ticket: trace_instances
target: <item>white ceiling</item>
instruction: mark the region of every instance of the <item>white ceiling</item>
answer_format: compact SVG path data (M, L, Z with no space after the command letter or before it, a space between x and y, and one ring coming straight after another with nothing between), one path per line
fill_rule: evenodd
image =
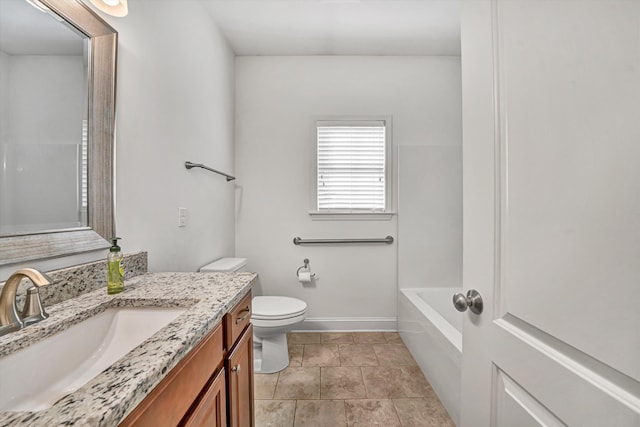
M210 12L237 55L460 55L460 0L201 0Z
M460 55L460 0L200 0L211 14L237 55ZM82 40L75 32L46 14L35 9L22 0L0 0L0 49L6 53L39 54L82 54Z

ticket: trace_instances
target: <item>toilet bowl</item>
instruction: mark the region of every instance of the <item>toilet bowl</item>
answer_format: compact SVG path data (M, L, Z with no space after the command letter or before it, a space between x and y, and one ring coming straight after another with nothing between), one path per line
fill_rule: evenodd
M254 327L254 372L273 373L286 368L289 364L288 346L286 334L302 323L306 316L307 305L304 301L294 298L279 296L258 296L253 298L252 305L252 314L251 321Z
M302 323L306 316L307 305L304 301L294 298L282 296L255 296L252 301L252 311L251 322L254 328L253 335L254 371L262 373L274 373L286 368L289 363L288 347L286 334ZM244 271L247 262L245 258L222 258L203 267L198 271L205 272L233 272Z

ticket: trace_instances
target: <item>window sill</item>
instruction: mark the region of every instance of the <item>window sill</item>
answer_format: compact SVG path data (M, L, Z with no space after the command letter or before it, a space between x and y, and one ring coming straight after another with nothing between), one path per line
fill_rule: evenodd
M363 221L390 221L396 213L394 212L309 212L309 215L313 221L348 221L352 220Z

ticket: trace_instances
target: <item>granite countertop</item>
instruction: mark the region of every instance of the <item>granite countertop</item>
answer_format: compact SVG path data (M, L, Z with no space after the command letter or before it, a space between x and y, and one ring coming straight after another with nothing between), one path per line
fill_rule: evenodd
M45 308L50 315L48 319L13 333L0 337L0 357L6 356L112 307L132 307L155 306L188 308L184 313L76 391L59 400L51 408L36 412L0 412L0 426L59 426L63 425L86 426L117 426L164 377L201 339L205 337L230 309L248 293L257 276L253 273L147 273L125 281L125 292L115 295L106 295L106 289L94 291ZM42 364L34 369L47 369L47 355L42 354Z

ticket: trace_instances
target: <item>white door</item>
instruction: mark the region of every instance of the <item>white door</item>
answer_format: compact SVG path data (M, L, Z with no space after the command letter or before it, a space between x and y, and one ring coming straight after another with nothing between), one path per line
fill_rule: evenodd
M463 352L461 427L596 426L640 426L640 0L468 0L463 3L462 31L464 210L464 290L477 289L485 301L482 314L465 313Z

